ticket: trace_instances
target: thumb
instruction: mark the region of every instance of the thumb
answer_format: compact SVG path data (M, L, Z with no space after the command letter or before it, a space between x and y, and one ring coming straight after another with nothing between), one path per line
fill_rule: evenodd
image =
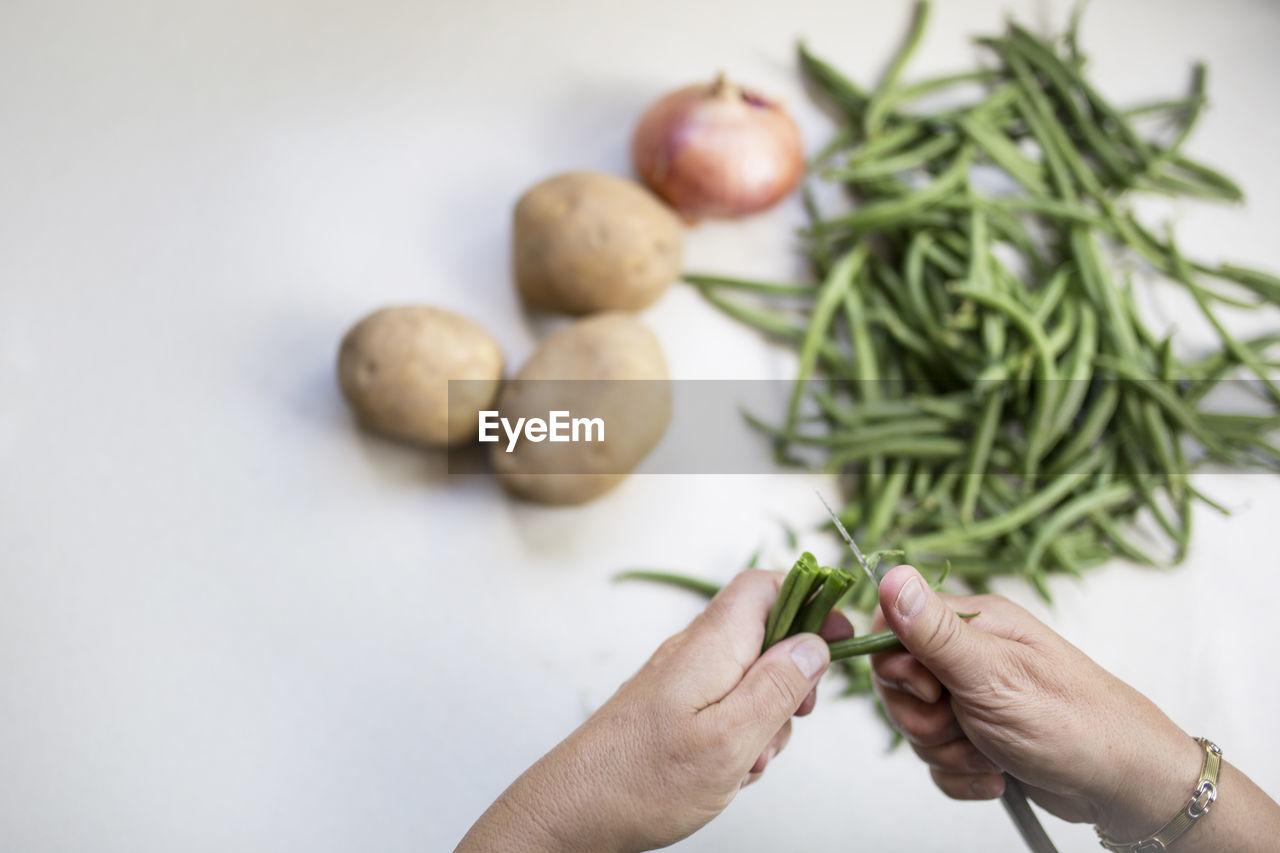
M936 594L913 567L904 565L893 569L883 578L879 589L880 605L888 625L902 642L906 649L932 672L943 685L951 689L961 689L976 684L981 677L982 663L990 658L992 639L989 635L968 625Z
M752 743L762 748L795 713L805 698L813 689L829 665L830 655L827 643L815 634L807 633L793 636L774 645L756 660L733 690L718 705L727 717L726 724L750 739Z

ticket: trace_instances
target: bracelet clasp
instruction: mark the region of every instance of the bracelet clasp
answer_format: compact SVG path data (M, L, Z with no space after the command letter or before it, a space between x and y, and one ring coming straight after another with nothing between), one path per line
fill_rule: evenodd
M1187 813L1193 820L1197 820L1208 812L1210 807L1216 802L1218 792L1215 783L1208 779L1203 779L1192 796L1187 807Z

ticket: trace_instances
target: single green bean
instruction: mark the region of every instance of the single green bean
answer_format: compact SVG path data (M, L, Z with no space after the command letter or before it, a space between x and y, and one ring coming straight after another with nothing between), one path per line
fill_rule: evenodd
M1046 197L1049 191L1046 183L1044 167L1027 156L1005 136L985 122L971 115L964 115L956 123L966 135L985 155L1032 195L1036 197Z
M798 51L801 67L807 79L828 99L852 120L858 123L864 111L868 100L867 93L827 63L810 53L802 41L798 46Z
M937 158L945 155L954 149L958 141L955 134L945 133L926 139L922 144L891 157L868 162L829 169L823 176L830 180L848 182L859 182L908 172L921 167Z
M1153 567L1159 565L1158 561L1132 542L1124 533L1108 512L1094 510L1089 513L1088 518L1122 555L1139 564Z
M986 469L1004 405L1004 395L997 390L992 390L987 393L982 415L976 428L969 458L969 469L964 479L959 509L962 522L968 524L973 521L979 490L985 476Z
M892 631L887 629L865 635L829 642L828 646L832 660L875 654L903 649L902 643ZM956 613L961 619L973 619L981 613Z
M721 589L721 585L711 581L681 574L658 570L640 569L634 569L619 573L614 577L614 581L638 580L663 584L687 590L709 598L713 597Z
M901 456L916 459L953 459L962 456L965 450L965 442L958 438L943 436L891 436L881 440L852 443L835 450L829 455L824 467L829 470L839 470L847 465L877 456Z
M892 521L906 486L911 467L911 461L906 457L893 460L890 472L884 481L884 485L877 490L868 515L863 534L866 546L874 548L881 542Z
M750 425L761 433L788 443L837 449L868 444L883 439L892 439L898 437L947 435L951 430L951 425L937 417L920 415L887 422L828 431L822 434L811 434L803 433L794 428L773 426L751 414L743 412L743 416Z
M802 608L795 620L791 633L818 633L828 615L854 583L856 578L843 570L833 569L823 578L822 585L812 600Z
M1280 403L1280 390L1270 377L1266 368L1251 349L1245 346L1229 332L1216 316L1209 304L1204 291L1196 280L1189 266L1178 250L1171 235L1167 242L1169 249L1175 277L1184 284L1191 293L1202 313L1216 332L1225 349L1232 354L1258 377L1277 403Z
M843 217L830 221L830 225L848 230L863 230L890 226L934 204L952 192L965 180L972 161L971 149L964 145L943 174L926 187L901 197L886 201L873 202Z
M1038 565L1053 538L1072 524L1096 511L1104 511L1134 499L1134 490L1132 486L1124 483L1117 483L1095 492L1075 497L1054 512L1038 529L1029 549L1025 564L1027 571L1033 571Z
M717 288L752 292L778 296L790 296L812 298L817 292L817 288L811 284L803 284L768 282L719 276L689 273L683 275L683 280L699 288Z
M798 612L807 601L815 588L821 581L822 573L811 553L805 552L793 567L784 580L778 596L766 622L762 650L766 650L787 636Z
M849 252L837 262L820 288L810 316L810 323L800 346L799 363L786 417L786 425L789 430L795 424L805 384L816 366L823 344L827 342L826 335L827 329L844 297L848 291L866 258L867 250L864 244ZM855 363L855 370L859 369Z
M710 303L726 314L770 336L790 341L801 341L805 335L805 330L789 323L774 313L760 310L756 310L724 298L708 288L699 288L700 294ZM856 370L829 340L820 345L819 351L826 365L843 375L852 376Z
M868 104L864 124L864 132L869 137L874 137L883 125L889 109L887 98L896 85L897 81L910 58L918 46L926 26L929 15L929 4L923 0L918 0L913 6L911 18L906 37L890 62Z
M927 138L927 129L918 123L908 123L897 127L887 130L875 138L871 139L849 152L844 164L844 168L852 168L861 163L878 158L885 158L903 150L907 146L918 141L923 137Z

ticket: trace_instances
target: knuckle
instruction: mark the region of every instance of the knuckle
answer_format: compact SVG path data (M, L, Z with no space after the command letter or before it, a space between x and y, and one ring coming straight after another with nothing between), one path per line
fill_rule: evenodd
M696 741L700 753L714 763L725 763L735 758L740 746L740 739L734 736L733 726L717 714L709 718L699 730Z
M718 595L713 597L706 607L695 619L695 624L706 626L728 617L732 610L731 599Z
M1003 595L991 593L978 595L973 597L973 602L976 608L984 610L989 610L993 612L1000 611L1007 611L1011 608L1018 607L1009 599Z
M1002 622L1010 621L1010 617L1019 612L1024 612L1021 607L1003 595L990 593L971 595L951 596L946 597L947 604L954 610L980 613L983 617L994 618Z
M1025 619L1036 619L1025 608L1003 595L989 595L990 605L993 611L1007 618L1020 620Z
M785 577L785 572L773 570L757 568L749 568L743 570L740 575L755 582L759 582L766 581L770 583L780 583Z
M949 646L958 638L960 631L959 619L947 613L940 615L929 628L923 639L922 646L925 651L935 652Z
M732 580L731 584L736 586L757 585L755 584L771 585L775 587L780 587L784 574L780 572L757 568L749 568L741 570Z
M803 695L797 695L798 691L796 687L780 666L771 663L763 667L762 675L764 680L762 702L766 707L759 709L765 712L785 707L794 708L803 699Z
M669 637L660 644L651 656L649 664L663 669L680 657L686 640L686 633L682 631Z
M984 707L994 709L1017 707L1024 703L1029 693L1037 693L1047 688L1044 675L1026 660L1026 655L1005 653L991 658L983 673L984 677L966 691L967 697Z
M1041 621L1023 607L1002 595L987 594L974 597L968 607L980 614L976 621L977 625L984 626L987 631L1021 643L1033 642L1048 630Z

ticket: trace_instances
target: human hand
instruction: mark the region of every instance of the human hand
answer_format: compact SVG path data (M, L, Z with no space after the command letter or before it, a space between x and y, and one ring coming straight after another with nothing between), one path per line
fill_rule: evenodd
M756 780L790 738L791 717L809 713L814 706L816 684L830 662L826 643L814 634L791 636L761 654L765 623L780 586L782 574L747 569L725 586L687 628L665 641L643 667L583 725L521 776L476 823L456 851L637 851L669 845L695 831L722 811L742 786ZM820 633L830 641L854 634L846 618L833 612Z
M1200 767L1202 749L1147 698L1115 677L1017 605L1000 596L938 596L911 566L899 566L886 575L880 587L879 627L892 627L906 649L872 657L876 688L893 723L929 767L934 781L943 792L956 799L987 799L1002 795L1004 770L1023 782L1034 801L1065 820L1097 823L1110 837L1128 839L1153 831L1183 806ZM980 613L966 623L956 611Z

